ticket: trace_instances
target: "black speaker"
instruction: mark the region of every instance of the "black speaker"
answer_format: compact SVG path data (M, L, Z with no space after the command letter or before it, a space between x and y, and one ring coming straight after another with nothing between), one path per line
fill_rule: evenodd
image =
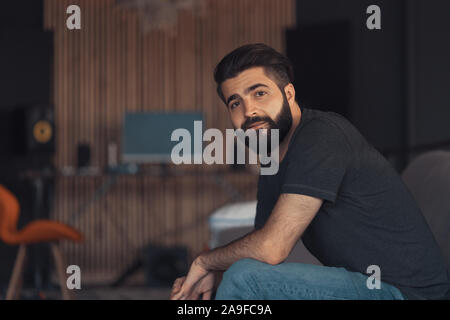
M54 112L52 107L48 105L21 105L0 112L0 155L4 158L21 157L30 162L30 156L51 156L55 150L55 129Z
M30 154L54 153L55 149L55 135L54 112L52 108L46 105L34 106L25 109L25 145L27 153Z
M152 245L146 246L144 264L146 269L147 281L148 286L153 287L171 287L176 278L186 275L189 269L188 260L188 251L186 247L177 246L175 247L165 247Z

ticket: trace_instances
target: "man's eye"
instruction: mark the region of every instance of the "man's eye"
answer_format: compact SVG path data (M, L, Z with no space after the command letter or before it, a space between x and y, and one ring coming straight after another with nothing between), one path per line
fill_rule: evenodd
M239 102L235 102L231 104L230 107L232 109L233 109L238 106L239 106Z
M267 92L261 91L257 91L256 94L257 97L264 96L266 93Z

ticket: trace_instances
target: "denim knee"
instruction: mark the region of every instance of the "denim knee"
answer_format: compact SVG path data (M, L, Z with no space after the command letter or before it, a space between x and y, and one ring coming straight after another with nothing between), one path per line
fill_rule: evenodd
M230 266L224 274L216 295L216 299L256 299L255 294L255 286L256 284L253 277L255 269L262 262L252 259L241 259Z
M255 270L255 268L264 264L260 261L254 259L246 258L245 259L241 259L237 261L230 266L224 274L228 274L232 276L238 276L243 273Z

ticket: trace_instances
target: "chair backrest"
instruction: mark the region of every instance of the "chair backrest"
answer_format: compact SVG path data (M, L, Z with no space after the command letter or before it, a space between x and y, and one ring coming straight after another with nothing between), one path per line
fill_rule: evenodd
M20 207L19 203L16 197L7 189L4 186L0 185L0 238L3 239L7 234L12 233L16 231L18 219L19 215Z
M423 154L414 159L402 174L403 180L416 200L424 215L436 240L441 248L448 267L450 267L450 151L435 151Z

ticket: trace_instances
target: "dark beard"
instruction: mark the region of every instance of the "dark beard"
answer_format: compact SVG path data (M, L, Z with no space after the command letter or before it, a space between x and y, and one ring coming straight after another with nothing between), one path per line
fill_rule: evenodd
M272 149L271 142L271 129L279 129L279 141L278 146L283 142L290 130L292 126L292 115L289 104L286 96L282 89L281 91L283 96L283 104L281 109L279 113L273 121L270 117L258 117L248 118L244 123L241 128L245 131L249 129L252 125L258 122L263 122L267 123L267 128L265 126L264 129L267 129L267 151L268 155L270 155ZM258 140L257 147L257 153L260 154L259 145L259 140L261 137L261 129L257 129L257 136ZM246 136L245 141L246 146L249 147L249 141Z

